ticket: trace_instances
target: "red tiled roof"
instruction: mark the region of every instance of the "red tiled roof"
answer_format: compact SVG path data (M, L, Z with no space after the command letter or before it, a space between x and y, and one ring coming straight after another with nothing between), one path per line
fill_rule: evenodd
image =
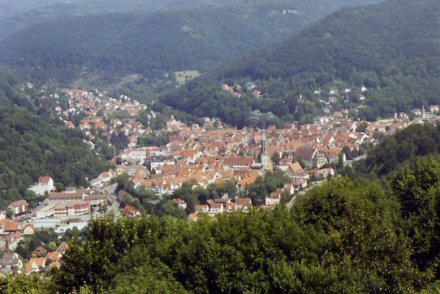
M140 214L139 210L136 208L130 205L126 205L123 210L124 215L127 215L134 216L138 214Z
M230 166L238 165L249 166L253 164L254 162L254 158L252 157L229 157L224 159L223 161L225 165Z
M48 176L43 176L39 178L38 182L41 183L45 183L45 184L49 183L49 182L52 178Z
M78 191L70 193L71 192L53 192L49 194L49 200L57 200L72 199L76 198L79 199L83 199L84 191L85 190L78 190Z
M241 198L236 198L235 200L236 204L244 205L249 204L249 205L253 203L252 202L251 198L243 198L239 197Z

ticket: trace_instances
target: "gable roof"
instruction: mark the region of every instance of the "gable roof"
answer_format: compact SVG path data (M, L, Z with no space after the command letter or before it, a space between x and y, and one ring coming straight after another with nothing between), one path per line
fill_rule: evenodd
M131 216L140 215L140 211L136 208L130 205L126 205L123 210L124 215L129 216Z
M26 273L31 273L37 270L34 268L37 267L40 269L42 269L46 267L46 262L47 258L45 257L41 257L37 258L32 258L27 262L25 270Z
M19 207L24 205L27 206L28 204L28 202L26 200L23 199L15 201L10 204L9 204L8 208L12 208Z
M310 146L304 146L299 148L298 148L295 153L295 156L307 160L313 160L313 159L316 154L317 150L314 148Z
M40 183L47 184L53 179L49 176L41 176L38 181Z
M11 222L6 223L4 229L5 231L12 232L20 231L22 228L21 229L21 224L18 222L11 221Z

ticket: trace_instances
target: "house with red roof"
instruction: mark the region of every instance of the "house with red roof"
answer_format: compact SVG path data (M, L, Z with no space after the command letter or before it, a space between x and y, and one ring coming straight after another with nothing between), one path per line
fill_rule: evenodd
M295 156L302 161L307 169L318 168L322 167L323 165L327 163L327 161L326 157L322 154L315 148L308 145L298 148L295 152Z
M45 193L49 193L55 189L54 183L53 179L49 176L43 176L39 178L37 183L33 186L28 189L30 190L41 196L47 194Z
M269 194L271 195L266 196L265 200L265 204L268 206L274 206L279 204L282 196L282 189L277 189L277 190L271 193Z
M47 258L45 257L41 257L37 258L32 258L26 263L25 272L28 275L34 273L38 273L42 271L46 268L47 264Z
M251 198L243 197L236 197L235 200L235 210L245 212L249 212L251 205L252 207L252 202Z
M255 162L254 158L249 156L238 156L234 157L227 157L223 159L223 165L231 169L236 169L251 168L252 164L256 163Z
M215 201L211 199L207 201L209 208L209 214L214 215L220 214L224 212L224 205L221 203L215 202Z
M36 257L43 257L47 256L48 252L48 250L41 246L39 246L33 251L32 255Z
M129 217L139 217L141 216L141 212L136 208L135 207L130 205L126 205L122 211L124 216Z

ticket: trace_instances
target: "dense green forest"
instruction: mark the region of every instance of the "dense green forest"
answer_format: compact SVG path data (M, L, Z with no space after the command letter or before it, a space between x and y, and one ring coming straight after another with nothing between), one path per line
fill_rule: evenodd
M99 157L91 151L89 146L83 142L82 133L68 130L60 130L42 121L28 111L11 108L0 107L0 192L0 207L4 208L10 202L22 197L29 186L36 182L39 176L48 175L53 177L55 182L62 186L87 186L87 179L92 179L104 170L105 166Z
M33 20L38 14L31 12L23 18L33 23L29 27L13 34L2 42L0 48L1 60L41 80L52 79L65 82L74 80L85 74L91 77L95 74L104 75L106 79L117 75L137 73L166 80L166 74L174 78L174 71L190 69L205 70L218 66L222 62L237 58L248 52L286 38L304 27L341 7L372 2L377 0L323 1L270 1L227 1L220 4L216 1L209 1L202 5L202 1L186 1L176 6L175 1L158 5L157 1L150 2L132 1L127 4L116 1L109 4L95 2L74 4L83 12L73 13L70 8L66 10L67 15L61 13L54 17L46 17L45 21ZM165 8L152 12L147 8L150 4L153 8L161 5ZM125 12L129 7L138 8L135 12ZM122 10L114 7L126 6ZM182 6L191 10L181 10ZM287 14L282 11L293 11ZM42 13L46 16L52 13Z
M71 1L63 0L24 0L18 1L0 0L0 40L1 40L21 29L40 23L52 20L76 16L95 15L99 14L141 11L152 13L162 11L184 9L195 9L208 6L219 8L228 7L232 10L246 11L251 6L256 5L270 9L275 5L283 5L282 9L295 9L301 14L299 17L308 21L313 21L341 8L378 2L381 0L330 0L325 2L298 0L293 1L281 0L260 0L256 1L236 0L221 1L213 0L182 0L178 1L172 0L128 0L124 1L116 0L75 0Z
M93 222L86 238L74 241L69 251L63 258L65 262L62 268L54 272L45 280L21 277L0 280L0 289L38 289L42 292L70 293L81 289L82 293L149 293L158 291L165 293L402 293L434 293L439 291L440 266L439 261L440 197L440 157L422 157L410 165L402 167L386 184L371 180L340 178L315 188L297 200L291 211L281 206L272 211L254 210L248 214L235 213L221 216L216 219L206 218L196 222L171 218L146 217L139 219L124 219L116 223L110 219Z
M163 98L166 103L176 108L199 115L206 112L211 116L217 116L230 123L238 125L249 124L249 111L257 109L263 112L271 112L283 120L301 119L320 113L322 96L315 95L314 91L319 89L323 90L338 86L341 91L346 87L359 89L363 86L368 88L364 107L359 109L359 118L371 120L398 112L407 112L413 107L429 104L439 103L440 49L438 42L440 38L440 2L435 0L405 1L389 0L379 4L342 10L307 28L284 43L251 54L244 58L223 66L209 75L198 79ZM244 84L252 80L262 92L264 98L257 98L252 95L244 95L239 99L221 90L221 82ZM351 101L356 102L357 97L349 97ZM348 104L353 108L356 103Z
M36 107L33 100L27 98L22 91L23 85L19 77L4 69L0 69L0 208L4 208L12 201L24 197L33 197L25 191L38 180L39 176L47 175L52 176L58 187L87 185L87 178L90 180L104 170L105 164L90 148L83 140L82 132L64 129L59 126L50 124L42 118L50 118L44 110ZM37 116L39 113L42 117Z
M419 156L436 155L440 154L440 126L428 125L412 125L405 129L386 139L378 145L371 149L368 153L367 159L362 161L355 166L355 171L365 174L384 176L389 174L403 164L413 161Z

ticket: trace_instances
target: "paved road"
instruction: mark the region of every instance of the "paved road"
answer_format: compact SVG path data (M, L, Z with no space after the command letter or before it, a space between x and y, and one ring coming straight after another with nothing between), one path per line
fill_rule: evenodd
M22 215L15 218L15 220L20 221L27 220L31 219L31 218L36 216L36 212L40 210L49 204L49 200L47 199L46 199L40 203L37 207L33 209L28 213Z

